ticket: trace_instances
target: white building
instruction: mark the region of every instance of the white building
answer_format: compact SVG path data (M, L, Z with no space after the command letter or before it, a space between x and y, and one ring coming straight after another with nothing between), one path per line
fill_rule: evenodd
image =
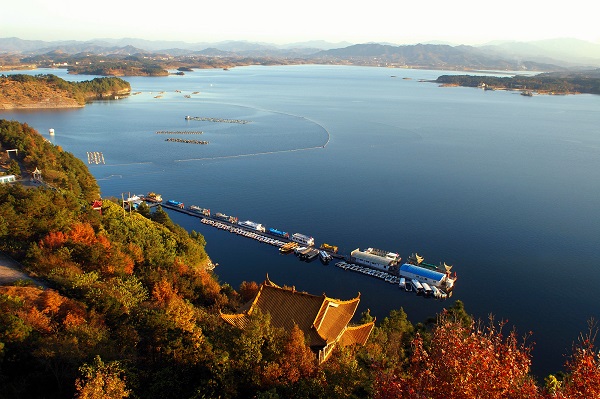
M392 267L397 265L401 258L397 253L383 251L375 248L368 248L363 251L357 248L351 252L351 261L360 265L384 271L388 271Z
M16 176L14 175L3 175L5 176L0 176L0 184L2 184L14 182L16 181Z

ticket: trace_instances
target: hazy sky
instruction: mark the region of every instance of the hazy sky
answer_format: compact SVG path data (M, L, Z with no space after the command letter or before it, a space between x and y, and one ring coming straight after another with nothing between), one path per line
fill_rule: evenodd
M74 0L7 0L0 9L0 37L16 37L35 40L49 40L135 37L144 39L179 40L190 42L213 42L225 40L241 40L277 43L287 43L320 39L333 42L346 41L354 43L375 42L388 42L397 44L438 41L466 44L479 44L494 40L534 40L563 37L576 38L598 43L600 36L597 13L591 8L592 0L575 0L555 2L536 0L511 0L493 1L471 0L368 0L364 1L316 0L289 1L281 0L183 0L174 1L104 0L97 1Z

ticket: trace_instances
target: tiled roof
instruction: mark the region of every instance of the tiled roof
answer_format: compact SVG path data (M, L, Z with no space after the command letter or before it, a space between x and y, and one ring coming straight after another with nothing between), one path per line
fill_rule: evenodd
M359 297L348 301L341 301L329 298L325 298L318 314L314 322L314 325L320 336L326 339L328 343L336 340L353 317L359 302Z
M273 283L268 278L261 286L254 300L237 311L242 312L234 315L220 314L223 320L239 328L244 328L247 324L250 316L255 309L259 309L263 313L270 313L272 326L291 331L295 323L303 331L308 340L311 347L322 347L329 343L337 341L356 311L360 298L358 297L348 301L343 301L327 297L325 295L319 296L280 287Z
M346 346L354 344L364 345L371 333L374 327L374 322L372 322L357 326L349 326L344 332L342 336L339 341L339 345Z
M221 318L228 323L232 325L241 329L244 329L248 323L249 319L249 318L245 313L237 314L225 314L221 313Z
M253 310L257 308L263 313L269 313L271 317L271 322L273 326L291 331L296 323L308 339L311 346L321 346L325 344L325 340L317 332L313 327L313 322L321 307L323 302L323 297L267 285L262 285L257 296L254 301L252 307L248 313L251 314Z

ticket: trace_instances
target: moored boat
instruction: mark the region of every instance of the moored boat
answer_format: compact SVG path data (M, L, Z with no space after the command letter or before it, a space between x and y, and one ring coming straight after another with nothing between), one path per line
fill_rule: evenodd
M162 196L159 194L153 192L149 192L144 198L145 201L151 202L158 203L162 202Z
M314 246L314 238L300 233L294 233L292 236L292 241L294 241L302 245L309 246Z
M281 246L279 250L280 252L281 253L288 253L295 249L299 244L295 242L288 242Z
M280 237L289 238L289 233L273 228L269 228L268 231L271 234Z
M257 231L261 232L265 232L266 230L264 226L262 224L258 223L248 220L240 222L237 225L247 228Z
M202 208L195 205L192 205L188 208L192 211L196 213L199 213L206 216L210 216L210 209Z
M338 251L338 247L336 246L325 243L323 243L322 245L321 243L320 249L334 253L337 253Z
M331 255L330 255L326 252L324 250L320 250L319 252L319 256L322 262L326 264L330 262L333 259Z

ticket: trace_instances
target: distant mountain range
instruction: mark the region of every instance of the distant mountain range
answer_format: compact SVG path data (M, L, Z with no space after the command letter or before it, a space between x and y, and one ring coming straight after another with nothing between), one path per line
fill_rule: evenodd
M87 41L56 41L26 40L13 37L0 39L0 53L15 53L25 56L46 54L50 53L67 55L82 54L107 55L162 54L174 56L195 55L210 57L258 57L312 60L324 62L340 62L347 61L371 65L415 66L458 69L495 68L522 70L558 70L566 68L600 68L600 45L575 39L559 39L530 42L510 42L492 43L480 46L436 44L397 45L376 43L354 44L345 42L333 43L322 41L313 41L280 45L242 41L226 41L215 43L191 43L180 41L155 41L131 38L115 39L98 39Z

